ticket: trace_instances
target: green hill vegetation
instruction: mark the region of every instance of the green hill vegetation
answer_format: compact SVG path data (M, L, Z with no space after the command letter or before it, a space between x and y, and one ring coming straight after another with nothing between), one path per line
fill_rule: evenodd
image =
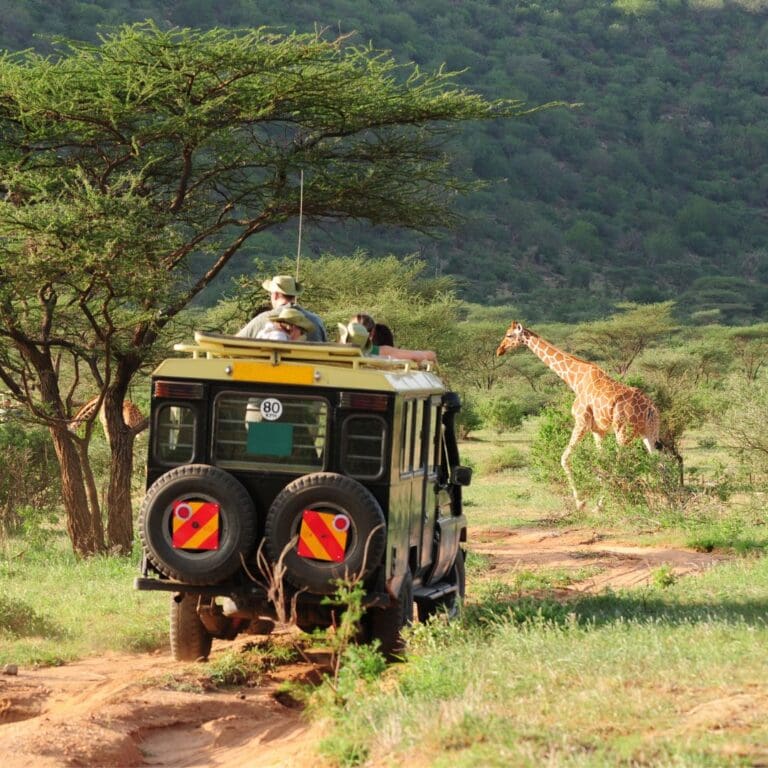
M431 69L465 70L459 81L487 97L521 98L531 105L557 100L580 103L579 108L548 110L523 121L467 125L454 145L457 166L487 182L485 190L458 202L465 223L439 238L367 226L305 231L306 253L346 253L358 246L375 255L418 253L435 273L456 275L465 299L514 305L529 322L548 320L578 321L604 315L618 299L647 302L676 298L681 317L739 325L767 318L768 276L766 197L768 190L768 106L763 87L768 61L766 6L760 2L653 2L641 0L554 2L383 0L266 3L250 0L220 4L184 1L45 3L1 0L0 44L11 51L33 46L45 51L54 35L97 41L99 33L117 24L152 18L163 24L204 28L274 26L288 31L321 28L356 33L352 40L392 51L397 59ZM253 246L260 256L277 257L295 251L296 227L292 224L280 235L268 235ZM250 266L247 254L237 263L240 270Z

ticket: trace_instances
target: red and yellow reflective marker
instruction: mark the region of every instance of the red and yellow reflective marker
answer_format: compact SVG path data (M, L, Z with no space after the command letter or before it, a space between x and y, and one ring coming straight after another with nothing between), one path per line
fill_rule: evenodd
M213 502L184 500L173 502L172 531L172 544L175 549L215 550L219 548L219 517L220 505Z
M325 513L309 509L303 511L297 550L299 556L312 559L336 562L343 562L345 555L350 521L347 515L332 513Z

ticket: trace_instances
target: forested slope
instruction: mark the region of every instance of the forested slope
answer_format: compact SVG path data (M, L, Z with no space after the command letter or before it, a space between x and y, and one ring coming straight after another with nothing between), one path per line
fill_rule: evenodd
M11 50L32 46L46 49L49 34L95 40L103 27L150 18L188 27L277 25L286 31L328 26L335 32L357 31L356 41L391 50L396 58L430 68L466 69L459 81L489 97L521 98L532 105L557 100L581 103L580 108L542 111L525 120L466 126L455 141L457 163L489 183L486 189L459 203L467 219L460 229L438 239L365 227L304 232L307 252L331 249L341 254L359 246L376 255L419 251L436 273L458 275L467 299L511 304L530 321L587 319L604 313L618 299L648 302L675 297L685 318L743 324L768 317L768 13L761 3L659 3L648 0L540 2L477 0L285 0L281 5L257 0L234 0L216 5L198 0L174 2L120 0L55 3L0 0L0 44ZM281 238L268 236L258 242L259 255L284 255L295 250L296 230L293 226Z

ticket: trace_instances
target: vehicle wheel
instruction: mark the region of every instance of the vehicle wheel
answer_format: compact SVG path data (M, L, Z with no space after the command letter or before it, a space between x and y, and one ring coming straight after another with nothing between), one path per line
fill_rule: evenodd
M171 595L170 612L170 644L173 657L179 661L194 661L207 659L211 649L213 637L204 626L197 613L198 595L185 593L181 595Z
M453 565L444 580L457 587L456 591L444 596L428 602L418 603L418 619L422 622L426 621L429 617L442 612L447 613L449 619L455 619L459 614L463 606L466 589L465 558L463 550L459 549Z
M223 470L208 465L194 464L175 468L164 474L149 488L141 507L139 521L139 534L149 561L163 574L172 579L194 585L206 585L216 583L233 574L240 566L242 557L250 555L254 548L256 536L256 514L251 497L239 481ZM218 504L218 540L213 548L188 549L174 544L174 506L181 502L207 502Z
M336 588L332 580L346 578L365 578L379 566L385 546L386 539L383 513L379 504L369 490L351 478L333 473L315 473L298 478L285 487L275 499L268 512L265 527L265 545L268 556L275 564L282 558L286 580L295 586L316 594L332 594ZM329 515L329 519L340 516L346 528L346 544L339 552L340 560L317 559L299 551L298 539L305 510Z
M388 661L394 661L401 657L406 648L402 635L403 628L412 624L413 616L413 589L412 576L409 568L404 578L398 598L388 606L383 608L376 607L368 609L363 618L363 626L366 639L370 642L379 640L379 649Z

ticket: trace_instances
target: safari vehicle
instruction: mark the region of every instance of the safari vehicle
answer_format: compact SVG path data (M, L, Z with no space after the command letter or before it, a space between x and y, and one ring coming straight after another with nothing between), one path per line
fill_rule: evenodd
M453 423L461 403L428 365L363 356L356 346L331 343L279 342L197 333L195 343L175 347L186 355L167 359L153 372L146 491L138 521L144 554L137 589L170 591L170 637L173 654L179 661L206 658L214 638L234 639L240 633L263 633L287 616L305 630L333 625L335 609L327 600L337 589L337 579L357 580L364 588L363 641L379 640L382 652L389 657L401 651L401 630L413 617L415 602L421 620L440 610L456 614L465 591L464 555L460 545L466 538L467 522L462 509L462 487L470 483L471 469L460 465Z

